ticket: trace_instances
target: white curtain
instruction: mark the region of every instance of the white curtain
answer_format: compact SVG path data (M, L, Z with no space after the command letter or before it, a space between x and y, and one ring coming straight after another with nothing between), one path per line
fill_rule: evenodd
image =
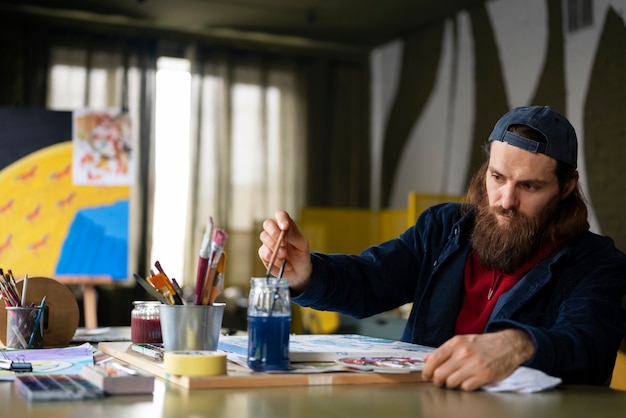
M191 191L189 205L189 221L186 246L185 278L195 278L195 269L203 231L209 217L213 218L216 226L225 229L229 236L226 249L227 255L226 286L238 285L246 288L252 275L258 274L260 263L256 254L261 220L273 216L275 209L284 208L296 216L304 201L304 192L306 111L304 101L305 92L293 66L284 62L275 62L263 57L240 57L232 53L208 51L196 54L193 84L193 105L198 116L194 121L195 140L192 149ZM184 285L193 285L187 280Z

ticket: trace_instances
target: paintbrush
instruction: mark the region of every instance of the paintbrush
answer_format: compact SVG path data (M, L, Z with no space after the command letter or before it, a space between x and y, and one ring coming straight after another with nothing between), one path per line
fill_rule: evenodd
M204 232L198 259L196 281L195 280L194 298L193 302L197 305L201 304L204 284L209 268L209 262L211 239L214 225L212 216L210 217Z
M161 275L164 283L168 289L173 299L175 304L179 305L183 305L183 295L178 293L175 287L165 272L161 265L158 259L155 263L155 266Z
M213 304L218 295L222 292L224 284L224 274L226 262L226 254L224 251L221 255L215 270L214 278L212 284L209 297L205 304Z
M147 280L134 273L132 274L136 280L147 292L149 294L157 300L165 304L169 304L165 297L155 289L155 287L150 284Z
M158 274L147 277L147 281L166 299L168 304L175 304L174 298L166 284L163 277L160 273L156 273Z
M285 230L281 230L277 241L273 250L271 258L267 268L266 275L266 281L269 281L270 275L276 259L278 251L281 245L285 235Z
M205 278L203 285L200 303L204 305L208 304L217 275L218 267L219 262L224 252L224 249L228 236L223 230L218 228L214 232L211 244L211 250L209 258L209 269Z

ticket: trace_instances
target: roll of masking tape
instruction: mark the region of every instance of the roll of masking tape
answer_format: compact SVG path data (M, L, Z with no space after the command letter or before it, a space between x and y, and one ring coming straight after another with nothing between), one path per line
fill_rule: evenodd
M215 351L173 351L171 352L165 352L163 361L166 374L189 376L206 376L226 374L226 353Z

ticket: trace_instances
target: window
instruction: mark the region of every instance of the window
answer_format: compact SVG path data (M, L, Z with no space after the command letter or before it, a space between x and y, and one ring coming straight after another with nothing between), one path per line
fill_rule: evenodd
M159 260L163 265L168 276L181 279L183 274L185 239L187 224L187 210L189 186L190 136L191 104L191 86L190 63L187 59L160 57L157 62L155 118L155 181L153 215L152 244L150 251L150 265Z

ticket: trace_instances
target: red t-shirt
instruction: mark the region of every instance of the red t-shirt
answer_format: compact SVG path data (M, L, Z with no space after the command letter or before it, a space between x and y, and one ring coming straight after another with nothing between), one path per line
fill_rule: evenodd
M514 272L510 274L504 274L499 271L486 269L479 261L475 253L471 252L467 259L465 269L465 291L461 309L456 321L455 334L482 334L498 300L499 296L511 289L532 267L548 255L554 249L554 245L543 245L535 255Z

